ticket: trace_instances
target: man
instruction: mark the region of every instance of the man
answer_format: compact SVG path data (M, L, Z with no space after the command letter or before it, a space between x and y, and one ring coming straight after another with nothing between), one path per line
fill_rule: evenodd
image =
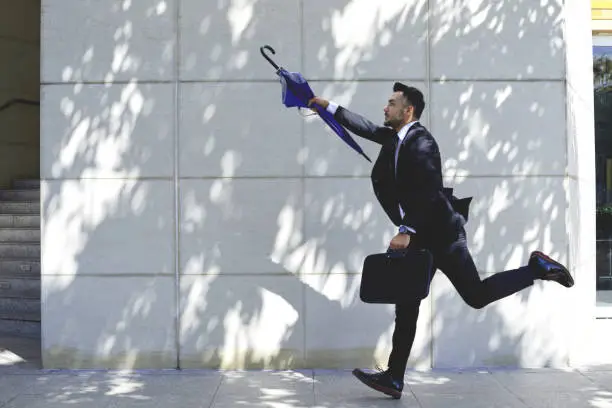
M412 245L428 249L432 254L436 269L440 269L449 279L465 302L473 308L479 309L497 300L504 298L532 285L535 279L554 281L566 287L571 287L574 283L571 275L565 267L537 250L531 254L527 265L514 270L505 271L481 280L466 244L466 233L464 227L467 218L452 206L458 202L443 186L440 153L435 139L419 121L425 106L423 95L418 89L396 82L393 87L393 92L384 109L384 126L378 126L366 119L334 103L318 97L311 99L309 106L314 109L316 105L331 112L339 122L352 132L381 145L381 150L372 170L371 177L376 197L391 220L399 229L388 246L392 249L402 249ZM387 371L369 373L357 368L352 372L359 380L374 389L398 399L402 394L404 374L415 335L420 301L408 301L395 305L395 325Z

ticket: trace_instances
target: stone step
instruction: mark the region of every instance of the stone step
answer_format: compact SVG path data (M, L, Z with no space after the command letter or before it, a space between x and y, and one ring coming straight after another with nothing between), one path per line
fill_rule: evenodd
M8 319L3 319L0 314L0 335L7 335L11 337L30 338L41 339L41 323L38 321L28 321Z
M41 252L40 243L31 242L27 243L26 242L22 243L0 243L0 258L27 258L31 260L40 260Z
M40 242L41 233L39 228L0 228L0 242Z
M12 183L14 189L40 189L40 180L38 179L22 179L20 180L16 180Z
M25 214L40 215L40 202L18 201L4 201L0 203L0 214Z
M41 303L40 299L24 299L6 298L0 297L0 318L11 320L40 321L41 311Z
M0 275L0 298L10 299L8 298L17 299L40 299L41 282L40 277L14 276L8 276Z
M0 228L7 228L11 227L20 228L40 228L40 215L20 215L0 214Z
M16 259L0 259L0 279L4 276L32 276L36 277L40 280L41 269L40 260Z
M0 190L0 201L40 201L40 190L31 189L29 190L25 190Z

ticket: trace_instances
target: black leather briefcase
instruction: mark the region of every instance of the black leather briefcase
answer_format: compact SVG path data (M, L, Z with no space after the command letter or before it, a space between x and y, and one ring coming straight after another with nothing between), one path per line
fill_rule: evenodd
M424 249L408 247L404 250L390 250L385 253L371 254L364 259L360 289L360 297L363 302L370 303L396 304L414 300L421 300L428 296L433 268L433 258L430 252Z

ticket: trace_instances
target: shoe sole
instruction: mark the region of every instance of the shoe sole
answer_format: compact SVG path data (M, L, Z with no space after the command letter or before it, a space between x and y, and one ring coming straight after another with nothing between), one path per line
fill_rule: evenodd
M367 386L375 390L383 393L396 399L400 399L403 393L386 387L382 387L365 379L360 376L358 370L353 370L352 374L360 381Z
M566 284L559 282L563 286L570 288L570 287L574 286L574 282L573 278L569 272L564 266L543 253L539 251L534 251L533 254L536 255L540 256L545 259L559 266L559 268L563 271L565 276L567 280L567 284Z

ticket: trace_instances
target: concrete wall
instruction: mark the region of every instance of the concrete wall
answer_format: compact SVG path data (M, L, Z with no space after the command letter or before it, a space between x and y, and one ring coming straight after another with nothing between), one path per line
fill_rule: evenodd
M531 250L540 249L571 266L579 289L569 291L555 284L541 284L481 310L470 310L441 273L434 278L431 296L423 303L410 366L419 368L492 365L561 366L569 364L574 350L586 347L585 338L573 336L572 324L591 320L586 304L594 304L593 230L592 125L588 118L590 84L572 77L590 69L590 31L577 16L589 15L588 3L565 2L577 12L565 13L560 2L532 3L430 0L379 2L348 0L155 1L47 0L43 2L42 208L43 355L45 367L350 367L386 363L393 326L393 307L361 304L358 295L363 256L385 249L395 230L373 198L369 177L371 166L325 129L320 121L283 108L274 69L258 54L260 45L273 45L278 63L309 78L315 91L379 122L394 80L421 86L429 103L423 119L442 147L445 178L459 196L475 195L468 230L471 251L482 276L524 264ZM359 140L370 157L377 156L377 145ZM585 58L567 66L570 51Z
M0 0L0 52L2 63L0 67L0 105L14 98L22 98L38 101L40 89L40 0L22 0L17 2L9 0ZM0 188L5 187L15 178L39 178L39 110L37 106L14 105L0 113Z

